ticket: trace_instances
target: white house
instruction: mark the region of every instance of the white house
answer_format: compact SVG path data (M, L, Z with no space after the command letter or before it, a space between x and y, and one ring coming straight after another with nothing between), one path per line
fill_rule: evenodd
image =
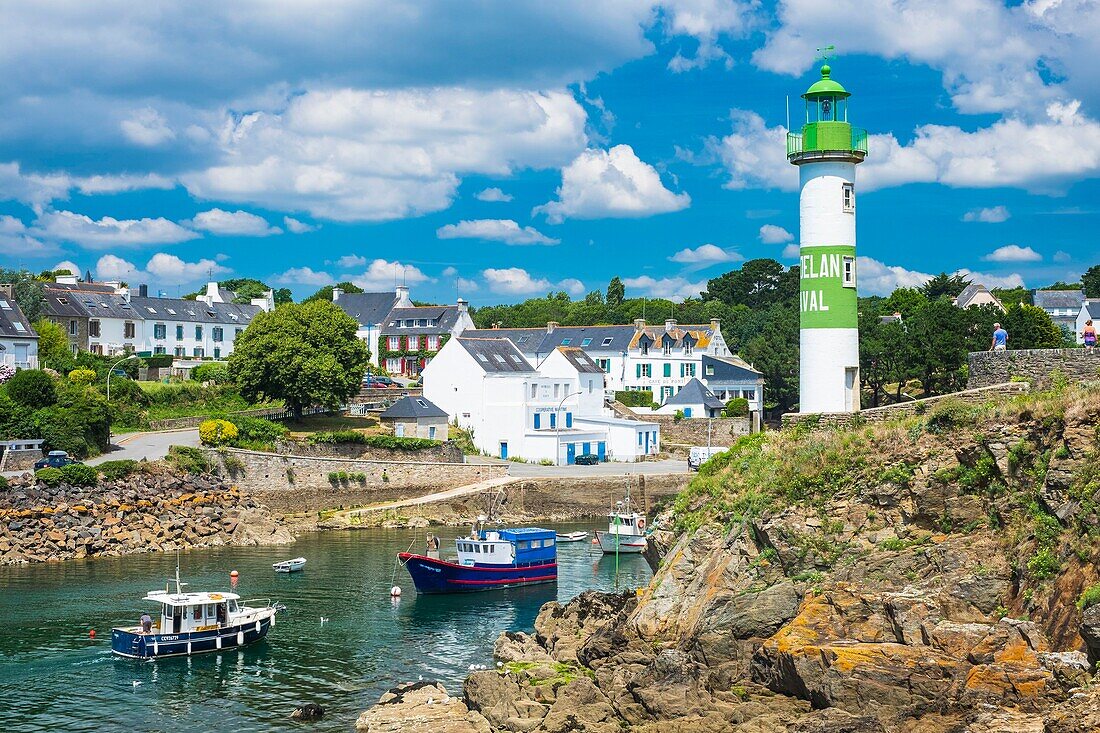
M0 363L18 369L38 369L38 336L13 298L10 286L0 286Z
M379 366L379 338L382 328L393 308L409 308L413 307L408 288L403 285L397 287L395 292L348 293L339 288L334 288L332 292L333 302L358 323L357 335L366 345L371 355L371 363Z
M546 328L500 329L466 331L463 335L472 337L507 338L527 357L539 361L559 347L581 348L605 374L607 388L613 390L652 390L655 402L663 403L691 380L701 376L701 360L704 355L729 356L730 352L721 333L719 319L713 319L708 325L682 325L671 319L665 321L664 327L649 326L644 319L637 319L633 325L561 326L555 322L548 323Z
M609 461L634 461L659 451L659 425L619 418L604 410L604 372L580 348L560 347L533 365L508 338L458 337L450 339L424 369L424 397L447 412L451 420L472 432L474 444L488 455L532 461L551 461L559 465L573 463L578 455L590 454Z
M1084 291L1080 289L1074 290L1036 290L1033 294L1033 302L1036 307L1042 308L1056 325L1067 330L1074 329L1086 300ZM1078 336L1081 328L1077 328Z
M962 290L958 296L953 299L953 304L960 308L964 308L975 307L985 305L993 305L1001 311L1005 311L1005 308L998 298L994 295L983 285L979 283L970 283Z

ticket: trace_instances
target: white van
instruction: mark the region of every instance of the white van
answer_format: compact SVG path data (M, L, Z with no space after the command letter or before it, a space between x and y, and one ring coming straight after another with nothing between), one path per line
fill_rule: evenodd
M691 447L689 452L688 463L689 469L697 471L701 465L714 456L719 454L728 450L728 447L718 446L713 447Z

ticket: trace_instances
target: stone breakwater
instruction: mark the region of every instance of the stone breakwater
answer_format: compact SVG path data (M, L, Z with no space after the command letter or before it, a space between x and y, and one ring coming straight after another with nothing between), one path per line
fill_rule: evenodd
M27 475L10 480L8 490L0 495L0 564L57 561L95 556L109 556L223 545L281 544L294 541L292 535L259 504L213 477L160 472L136 475L94 487L59 486L48 487Z

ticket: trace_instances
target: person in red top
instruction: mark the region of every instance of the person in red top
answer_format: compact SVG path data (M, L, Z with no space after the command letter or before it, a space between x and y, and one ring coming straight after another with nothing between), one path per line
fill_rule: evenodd
M1083 340L1086 351L1091 353L1095 348L1097 341L1097 333L1092 320L1088 319L1082 331Z

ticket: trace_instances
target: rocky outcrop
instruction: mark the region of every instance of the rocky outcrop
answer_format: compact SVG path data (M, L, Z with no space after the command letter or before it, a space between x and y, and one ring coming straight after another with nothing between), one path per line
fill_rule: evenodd
M180 475L166 468L149 467L147 471L93 487L60 486L48 487L27 474L9 481L8 490L0 494L0 564L53 561L94 556L108 556L222 545L280 544L294 541L288 530L259 504L212 476Z
M396 687L383 694L375 706L361 714L356 722L356 730L368 733L490 733L491 729L485 718L478 713L470 711L460 698L451 697L441 684L429 682L417 682Z

